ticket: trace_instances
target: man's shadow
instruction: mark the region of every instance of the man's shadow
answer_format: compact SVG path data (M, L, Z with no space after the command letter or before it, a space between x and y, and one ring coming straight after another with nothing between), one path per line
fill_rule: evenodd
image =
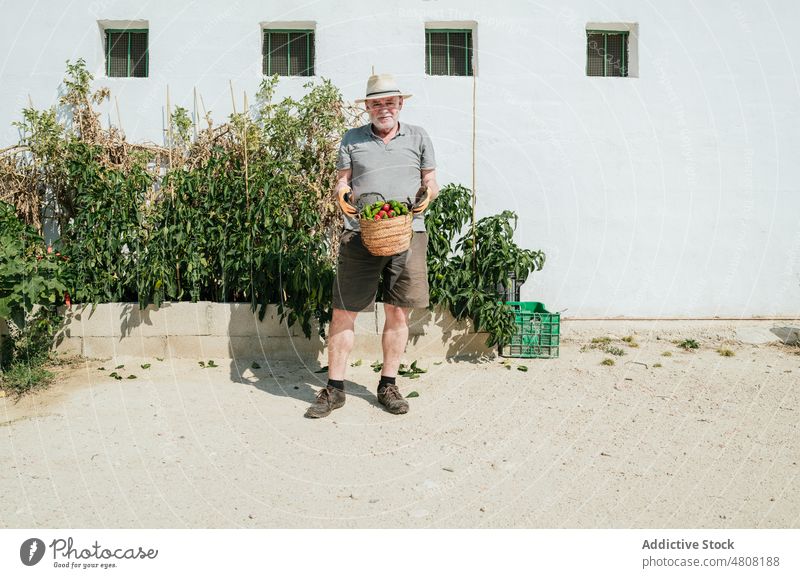
M230 381L248 385L273 396L293 398L311 405L315 401L317 393L327 385L327 368L319 361L325 359L326 343L319 335L318 324L312 323L310 339L306 337L298 323L290 327L286 318L281 322L275 306L268 307L263 320L259 320L258 311L253 312L249 303L236 303L231 305L228 333L229 337ZM375 407L382 409L374 392L358 382L345 380L345 391L348 396L359 396Z

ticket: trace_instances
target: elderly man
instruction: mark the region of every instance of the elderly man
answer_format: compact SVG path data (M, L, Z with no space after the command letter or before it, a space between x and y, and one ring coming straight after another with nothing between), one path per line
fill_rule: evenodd
M360 311L373 311L379 282L382 278L385 321L382 337L383 365L377 392L378 401L391 413L405 414L410 407L397 388L396 378L408 338L408 317L411 309L427 307L429 302L426 259L427 245L424 212L438 193L433 146L425 130L417 126L399 122L399 115L404 103L412 95L401 93L392 75L372 75L368 81L365 99L356 100L365 104L371 123L347 132L342 139L337 163L338 177L335 193L344 215L344 232L341 240L337 270L333 291L333 316L329 332L328 355L328 385L319 392L313 405L306 412L306 417L324 417L345 404L344 380L348 356L353 347L355 318ZM387 199L403 200L416 194L413 223L414 232L410 248L401 254L389 257L372 256L362 244L356 210L352 203L362 194L378 191Z

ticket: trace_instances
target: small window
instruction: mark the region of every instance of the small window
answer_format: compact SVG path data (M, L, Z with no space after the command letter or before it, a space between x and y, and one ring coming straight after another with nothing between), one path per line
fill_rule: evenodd
M458 76L473 76L473 37L472 30L466 29L426 29L426 74L431 75Z
M106 30L106 76L111 77L148 77L149 73L148 38L148 30Z
M587 76L624 77L628 76L629 51L628 46L629 33L625 31L609 31L587 30L587 59L586 72Z
M270 76L276 74L282 76L314 76L314 30L292 30L264 29L262 52L263 58L263 74Z

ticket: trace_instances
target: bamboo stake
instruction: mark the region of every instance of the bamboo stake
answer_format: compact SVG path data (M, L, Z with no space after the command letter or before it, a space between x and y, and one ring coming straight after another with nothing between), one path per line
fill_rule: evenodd
M244 109L243 120L243 133L244 155L246 202L246 211L245 222L248 229L250 245L248 253L248 258L250 262L250 285L249 289L251 302L255 307L255 295L253 273L253 228L251 225L249 217L249 176L247 136L248 104L247 94L244 90L244 98L243 105Z
M172 131L171 112L170 99L169 84L166 88L167 108L168 136L169 144L168 148L169 154L169 170L172 170L173 166L172 158L173 138ZM179 262L176 260L175 264L178 295L181 293L181 286ZM170 179L170 195L174 204L174 187Z
M472 115L472 220L471 224L473 244L473 266L477 271L477 257L476 234L476 230L475 226L476 222L476 75L474 57L473 58L472 66L473 78L473 85L472 102L473 106Z
M249 215L249 180L248 157L247 137L248 103L246 91L244 93L244 117L243 132L244 154L245 177L246 199L246 206Z
M123 129L122 125L120 112L118 100L117 96L115 94L115 103L116 111L118 119L118 127L121 133L124 132Z
M231 96L233 111L233 115L237 114L233 87L232 82L230 79L229 82Z
M166 90L167 122L167 134L168 140L169 162L169 169L171 170L173 165L172 160L173 137L172 132L171 112L170 99L170 93L168 84ZM174 192L171 185L171 194Z
M203 115L207 122L208 120L208 112L204 103L204 100L202 96L202 93L199 93L199 97L201 106L203 110ZM209 124L209 128L211 128L210 123Z
M197 94L196 85L193 89L193 93L194 115L194 140L197 141L198 135L197 131L198 117Z

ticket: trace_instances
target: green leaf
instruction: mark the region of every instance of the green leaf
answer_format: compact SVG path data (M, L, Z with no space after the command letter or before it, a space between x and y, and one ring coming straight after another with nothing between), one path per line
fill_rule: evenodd
M152 366L151 365L150 363L144 363L146 364L142 364L141 367L143 369L148 369Z
M521 365L516 367L518 371L526 372L528 371L528 367L524 365Z
M262 367L255 361L254 361L251 366L252 369L259 369Z
M351 364L351 367L357 367L361 365L363 360L359 359L357 360Z
M419 393L417 391L413 391L411 392L405 396L407 399L410 398L414 398L419 397Z
M137 377L138 376L132 374L128 376L127 379L136 379Z
M124 364L123 364L116 366L115 369L120 369L124 368Z

